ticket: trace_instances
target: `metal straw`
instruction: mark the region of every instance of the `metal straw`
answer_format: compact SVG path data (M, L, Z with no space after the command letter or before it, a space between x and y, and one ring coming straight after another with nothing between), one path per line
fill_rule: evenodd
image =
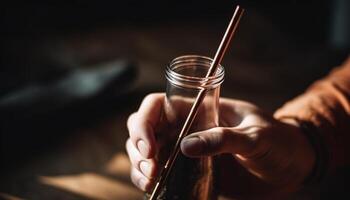
M206 94L204 86L199 92L196 98L188 115L181 131L179 135L173 150L170 155L162 171L161 171L160 175L151 195L150 200L156 200L170 173L176 160L180 150L180 144L183 138L187 135L192 124L197 114L198 109ZM214 58L208 71L205 78L207 79L215 74L221 62L231 40L233 35L236 30L242 15L245 10L238 5L237 5L231 20L228 26L221 42L218 48Z

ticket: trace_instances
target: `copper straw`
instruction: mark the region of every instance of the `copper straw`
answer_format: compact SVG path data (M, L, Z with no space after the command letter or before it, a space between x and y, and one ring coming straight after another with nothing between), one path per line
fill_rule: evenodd
M160 174L159 178L155 186L151 195L150 200L156 200L169 175L177 157L179 153L180 149L180 144L183 138L187 135L192 124L197 114L198 109L206 94L206 89L205 91L204 86L199 92L194 102L185 122L181 131L179 135L173 150L170 155L163 169ZM221 62L231 40L233 35L236 30L242 15L245 10L238 5L237 4L235 11L231 20L228 26L221 42L218 48L214 58L208 71L205 78L209 78L215 74Z

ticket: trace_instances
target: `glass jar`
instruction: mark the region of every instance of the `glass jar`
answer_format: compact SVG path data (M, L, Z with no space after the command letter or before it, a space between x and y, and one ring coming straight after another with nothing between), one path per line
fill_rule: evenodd
M156 135L160 146L160 150L158 156L158 161L161 167L163 167L177 139L179 133L199 92L203 87L206 91L206 95L200 106L196 117L191 127L189 134L193 132L204 130L215 127L219 125L218 112L219 106L220 86L224 79L224 68L220 65L215 75L206 79L206 74L211 65L212 59L207 57L196 55L186 55L174 59L166 68L166 77L167 81L165 105L162 115L163 124L166 124L165 128L160 126ZM158 198L164 200L201 200L214 199L213 184L213 163L212 158L208 157L194 158L189 158L180 153L176 161L167 181Z

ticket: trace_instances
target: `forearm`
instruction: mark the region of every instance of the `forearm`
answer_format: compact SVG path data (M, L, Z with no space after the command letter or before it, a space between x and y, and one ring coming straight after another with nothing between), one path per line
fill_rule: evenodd
M314 138L318 138L316 141L319 149L315 150L323 159L322 167L325 168L325 173L330 173L337 168L349 164L349 160L345 156L350 154L350 146L345 143L350 140L350 58L341 66L334 70L325 78L316 82L303 94L291 101L287 103L274 114L277 119L288 118L293 118L301 122L305 122L310 124L315 128L312 132Z

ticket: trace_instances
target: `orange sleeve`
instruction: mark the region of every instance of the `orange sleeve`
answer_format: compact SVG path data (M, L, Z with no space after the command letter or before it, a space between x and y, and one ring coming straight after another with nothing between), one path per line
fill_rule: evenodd
M285 118L293 118L302 123L305 122L313 126L312 133L314 138L318 138L320 139L315 141L323 145L317 144L316 154L323 154L321 155L316 155L316 158L321 157L323 161L321 167L324 168L324 175L330 174L337 168L350 164L350 57L340 66L336 68L326 77L316 82L309 87L304 94L301 95L287 103L275 112L274 116L278 119Z

